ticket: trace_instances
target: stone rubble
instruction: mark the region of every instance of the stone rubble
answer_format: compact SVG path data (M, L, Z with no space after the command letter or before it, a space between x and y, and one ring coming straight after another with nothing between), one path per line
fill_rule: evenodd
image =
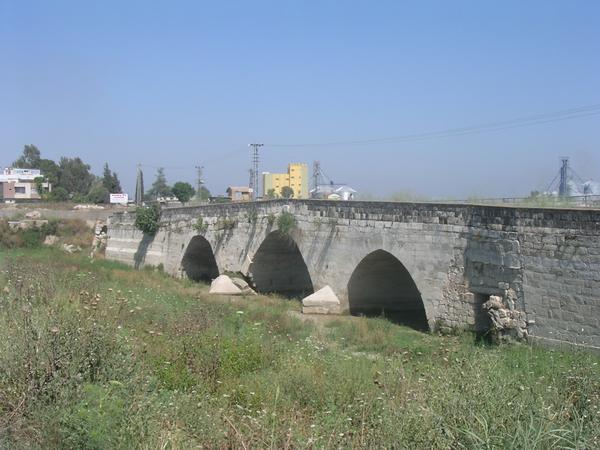
M98 253L104 252L107 246L108 240L107 230L107 226L106 222L101 220L96 220L94 227L94 235L90 257L92 258Z
M509 300L505 302L503 298L499 296L491 295L488 301L483 304L483 307L491 319L493 328L497 331L499 339L504 340L516 339L521 340L526 339L528 335L526 317L525 313L514 309L514 304Z
M242 292L245 295L257 295L257 294L249 285L244 279L237 277L232 277L231 280Z
M52 235L47 235L44 240L43 245L47 246L51 246L55 245L58 241L59 240L58 236Z
M71 244L64 243L62 247L63 251L70 254L78 252L82 250L81 247Z
M25 214L25 217L28 219L39 219L43 216L42 215L39 211L35 210L33 211L31 211Z

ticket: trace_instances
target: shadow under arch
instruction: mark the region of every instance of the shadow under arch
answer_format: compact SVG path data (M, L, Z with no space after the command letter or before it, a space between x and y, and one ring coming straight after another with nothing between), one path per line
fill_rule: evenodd
M353 315L378 316L382 315L391 321L399 324L406 325L419 330L428 330L429 328L425 310L421 295L411 275L401 262L393 255L383 250L375 250L362 259L353 272L348 283L348 296L350 312Z
M219 271L213 251L211 246L207 239L199 235L192 238L184 254L182 261L182 268L188 278L194 281L199 281L210 282L214 279L219 276Z
M291 298L301 298L314 292L312 281L304 259L295 241L288 235L277 230L268 234L256 252L249 270L252 281L257 291L263 293L276 293Z

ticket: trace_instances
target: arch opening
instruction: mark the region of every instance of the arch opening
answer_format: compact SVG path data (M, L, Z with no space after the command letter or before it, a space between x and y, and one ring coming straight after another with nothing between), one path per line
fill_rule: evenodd
M214 279L219 276L219 271L211 245L203 236L194 236L190 242L184 254L182 262L182 266L185 273L188 278L194 281L210 282Z
M348 284L348 294L350 313L354 315L375 316L385 316L390 321L420 330L428 330L429 328L423 302L419 291L411 275L401 262L391 254L383 250L376 250L362 259L353 272Z
M252 281L257 292L264 293L276 293L289 298L301 298L314 292L312 281L304 259L297 245L291 237L279 231L273 231L266 238L260 246L255 255L249 269Z

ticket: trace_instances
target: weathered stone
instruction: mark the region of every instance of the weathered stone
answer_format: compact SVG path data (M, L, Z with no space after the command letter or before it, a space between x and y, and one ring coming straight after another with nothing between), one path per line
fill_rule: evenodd
M25 217L28 219L39 219L43 216L42 215L39 211L35 210L33 211L31 211L25 214Z
M303 309L302 307L302 312L306 314L340 314L340 301L329 285L328 285L306 297L302 301Z
M198 233L192 226L201 216L208 229L203 234L218 269L250 275L258 265L256 261L259 250L277 230L277 218L284 209L297 218L297 227L288 234L289 245L271 246L270 270L261 279L263 292L279 292L286 296L285 288L300 286L300 292L314 287L328 285L338 294L341 312L350 312L352 294L349 283L359 264L369 255L379 251L387 252L405 267L416 287L430 326L440 318L455 327L475 323L476 328L488 326L488 310L482 307L490 294L502 296L496 314L500 326L513 328L515 336L533 336L538 339L561 340L580 345L600 347L600 300L597 293L600 289L600 213L597 209L575 210L546 209L471 205L366 202L343 202L296 200L276 200L258 203L213 205L164 209L161 220L163 227L150 239L134 227L135 213L116 213L110 220L107 257L138 266L163 264L167 273L183 276L182 259L192 240ZM225 233L216 226L225 216L237 224ZM286 255L291 244L298 247L297 264L290 264ZM249 211L254 211L259 220L248 222ZM300 278L299 268L305 267L308 276ZM394 226L386 228L389 223L391 217ZM471 290L475 296L464 295ZM179 224L177 231L170 226Z
M211 286L209 292L210 294L229 295L241 295L242 291L239 287L235 285L229 276L225 275L219 275L216 279L212 281Z
M231 277L231 281L241 290L244 295L257 295L257 294L249 285L244 279L237 277Z
M47 235L44 240L43 245L49 246L53 246L54 245L58 242L59 238L57 236L53 235Z
M69 254L75 253L81 251L81 247L72 244L68 244L66 243L64 245L63 243L62 249L67 253L71 253Z

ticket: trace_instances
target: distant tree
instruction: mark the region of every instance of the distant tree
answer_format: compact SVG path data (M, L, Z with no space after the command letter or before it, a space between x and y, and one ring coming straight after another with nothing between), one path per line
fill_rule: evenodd
M78 194L81 196L87 195L94 180L94 176L91 174L89 165L84 163L79 157L72 158L62 157L59 164L60 171L59 186L65 188L70 195L74 196Z
M186 182L176 182L172 188L172 193L179 201L183 203L187 203L194 195L195 191L191 184Z
M288 199L293 197L294 193L293 189L289 186L283 186L281 190L281 193L282 197Z
M53 160L47 159L40 159L38 168L41 170L42 176L54 186L58 186L59 181L60 177L60 168Z
M273 199L277 198L277 193L276 195L275 189L272 188L267 191L266 196L267 199Z
M164 168L158 168L155 180L147 194L150 199L155 199L159 197L166 197L171 195L172 193L171 187L167 185L166 177L164 173Z
M96 176L90 188L88 193L85 197L84 201L88 203L108 203L110 191L104 186L104 182L103 178Z
M205 186L201 186L201 187L196 193L196 198L197 200L206 201L211 197L211 193L210 192Z
M122 189L116 172L111 172L110 167L109 169L108 163L105 163L103 173L102 184L105 189L110 193L121 193Z
M22 156L13 162L13 167L19 168L38 169L40 162L41 158L41 154L38 148L34 145L25 145L24 147Z
M69 194L65 188L59 186L57 187L52 189L48 196L48 199L52 201L61 202L69 200Z

